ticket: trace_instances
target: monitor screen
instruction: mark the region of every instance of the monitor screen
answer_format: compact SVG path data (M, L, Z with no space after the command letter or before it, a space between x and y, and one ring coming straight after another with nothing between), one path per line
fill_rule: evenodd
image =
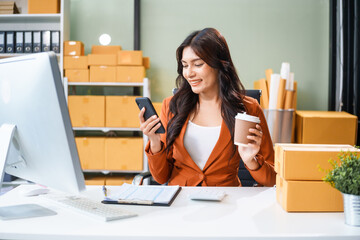
M3 177L3 167L6 173L58 190L72 194L76 194L85 189L84 179L76 147L60 73L56 55L52 52L44 52L46 53L31 54L18 57L13 57L0 60L0 162L0 177Z

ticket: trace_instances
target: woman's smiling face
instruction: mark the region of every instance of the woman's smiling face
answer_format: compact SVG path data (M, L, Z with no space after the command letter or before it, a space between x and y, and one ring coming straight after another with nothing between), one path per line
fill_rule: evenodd
M190 85L193 92L197 94L211 92L218 88L219 86L217 75L218 74L217 70L211 67L204 61L198 56L196 54L190 46L184 48L182 56L183 75Z

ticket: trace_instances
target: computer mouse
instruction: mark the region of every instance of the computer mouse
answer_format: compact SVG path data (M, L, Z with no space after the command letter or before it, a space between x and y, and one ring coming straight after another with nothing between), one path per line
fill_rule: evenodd
M21 193L19 194L26 197L37 196L43 194L47 194L50 190L48 188L36 185L32 186L27 186L27 187L22 189L19 193Z

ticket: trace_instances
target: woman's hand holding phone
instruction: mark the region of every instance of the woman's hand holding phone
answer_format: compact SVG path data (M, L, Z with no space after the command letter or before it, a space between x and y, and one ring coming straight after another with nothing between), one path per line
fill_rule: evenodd
M150 148L152 153L154 154L160 151L162 146L161 145L161 141L160 134L155 132L161 127L161 123L159 117L156 115L154 115L149 118L145 121L144 116L145 111L145 107L143 107L140 112L139 114L140 124L140 128L143 133L144 134L149 137L150 143Z

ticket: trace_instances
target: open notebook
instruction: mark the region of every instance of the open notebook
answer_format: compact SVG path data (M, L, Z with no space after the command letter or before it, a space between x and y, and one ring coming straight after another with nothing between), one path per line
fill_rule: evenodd
M107 195L102 202L108 204L126 204L143 205L166 206L170 206L180 191L181 190L181 186L174 186L152 185L144 185L138 186L130 184L125 183L121 186L113 190L108 191Z

